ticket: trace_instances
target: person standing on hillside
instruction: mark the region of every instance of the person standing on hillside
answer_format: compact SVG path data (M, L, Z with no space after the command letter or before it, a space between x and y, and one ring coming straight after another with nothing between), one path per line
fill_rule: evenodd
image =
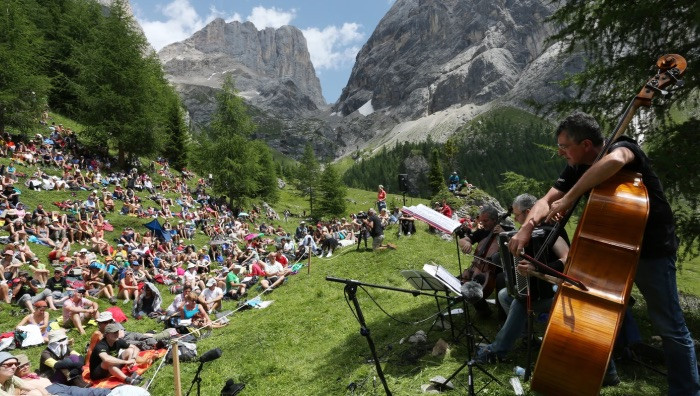
M378 186L377 201L377 211L381 213L381 210L386 208L386 201L385 203L386 197L386 193L382 184Z
M651 167L651 161L633 139L623 137L614 142L606 155L596 162L599 153L603 150L604 140L598 124L593 117L578 111L561 122L555 132L559 155L567 160L567 166L545 196L535 203L519 231L510 241L509 248L516 255L529 244L534 227L542 221L550 221L563 214L576 202L578 198L623 169L641 173L649 198L649 214L643 237L635 282L646 301L649 318L655 330L662 337L667 369L667 378L670 395L700 396L700 379L693 339L687 327L679 301L676 280L676 255L678 246L672 210L665 196L661 182ZM605 380L609 383L619 382L613 361L611 359Z

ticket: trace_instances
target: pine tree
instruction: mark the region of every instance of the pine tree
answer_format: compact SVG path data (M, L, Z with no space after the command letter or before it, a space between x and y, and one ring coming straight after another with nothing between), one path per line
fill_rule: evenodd
M125 166L127 155L145 155L159 152L163 141L162 128L166 106L164 86L168 84L163 75L160 63L155 55L146 56L147 44L145 37L134 28L135 21L125 12L123 0L117 0L109 7L109 14L101 20L85 44L71 61L72 66L80 70L72 84L79 98L78 120L86 124L85 133L90 136L94 145L106 149L105 141L118 151L120 165Z
M167 137L163 153L164 157L167 158L172 168L177 170L181 170L186 167L188 162L189 142L189 132L184 119L184 111L180 102L179 98L175 92L172 92L169 104L168 118L166 123L165 130Z
M327 164L322 172L319 183L319 193L318 214L322 216L335 217L339 217L345 214L347 208L346 201L346 196L347 190L340 180L340 176L335 168L332 164Z
M320 175L320 166L314 152L313 148L309 142L306 145L296 173L297 185L298 190L301 192L302 196L309 197L310 211L313 215L313 207L315 190L317 189Z
M431 196L436 194L445 187L445 182L443 173L443 169L441 163L439 150L436 148L431 152L429 174L428 176L430 189L431 191Z
M38 6L34 0L6 0L0 10L0 58L0 133L8 126L27 132L36 124L39 116L45 104L45 98L50 87L49 79L41 71L45 60L42 50L42 42L41 35L29 18L29 13L39 12Z
M277 182L277 167L274 162L271 150L265 142L261 141L255 141L255 149L259 154L258 162L260 166L258 170L257 181L259 188L257 196L269 203L276 203L279 199L279 190Z
M229 75L225 81L220 92L216 95L217 105L212 122L206 133L201 139L201 146L197 166L205 173L211 173L213 178L213 188L215 192L228 196L232 204L242 206L247 200L256 196L261 191L257 180L261 167L258 161L259 153L248 138L255 126L252 122L242 99L237 94L233 80Z

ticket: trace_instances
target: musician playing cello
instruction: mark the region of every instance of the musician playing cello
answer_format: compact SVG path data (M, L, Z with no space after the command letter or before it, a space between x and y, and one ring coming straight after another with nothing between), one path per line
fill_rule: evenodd
M498 359L502 359L513 347L517 338L521 336L525 328L527 316L527 305L525 301L517 300L509 295L507 288L502 288L498 293L498 301L507 314L506 321L495 337L494 342L479 349L474 359L478 363L488 363ZM540 313L549 311L554 295L553 285L538 278L530 278L530 295L533 311ZM568 243L560 236L549 250L545 261L547 265L558 271L563 271L569 248ZM512 204L512 211L516 222L520 224L525 220L530 210L537 200L535 196L528 194L521 194L515 198ZM519 262L517 270L521 275L526 276L536 270L533 265L524 260Z
M482 299L473 304L480 316L489 317L492 313L485 299L494 289L499 290L505 286L505 281L502 274L502 269L488 263L496 260L500 263L498 256L498 234L504 231L500 224L499 213L497 209L489 205L483 205L477 218L478 229L459 239L458 243L461 251L468 255L472 249L472 245L478 243L474 261L470 267L464 270L460 277L461 282L473 280L483 285L484 292Z
M595 159L604 146L604 140L597 122L588 114L578 112L571 115L559 124L555 134L560 155L566 159L568 164L552 188L533 207L519 231L510 241L509 248L516 255L529 243L532 231L536 225L545 220L550 221L565 213L578 198L622 169L641 173L648 192L650 209L643 238L635 282L646 301L650 321L663 340L669 390L669 395L700 396L700 384L693 341L687 326L679 303L676 282L676 253L678 246L672 211L657 176L651 168L650 160L633 140L624 137L615 142L608 153L595 163ZM614 364L611 360L604 382L611 383L619 382Z

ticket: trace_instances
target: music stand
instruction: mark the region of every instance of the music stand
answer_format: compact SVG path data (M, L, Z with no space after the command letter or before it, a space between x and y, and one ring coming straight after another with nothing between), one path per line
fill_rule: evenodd
M451 289L447 287L434 276L423 270L403 270L399 273L416 289L422 291L432 291L434 296L441 323L443 329L445 328L443 310L439 300L439 293L445 293L445 295L448 299L447 310L452 338L456 339L454 331L454 325L451 308L457 301L452 304L449 303ZM437 317L428 331L428 334L438 321Z
M445 388L449 387L448 383L453 379L466 367L468 367L468 387L469 395L474 395L482 390L491 382L495 382L502 386L504 385L494 376L472 359L475 349L475 336L473 331L476 331L482 338L488 342L488 339L478 329L472 322L469 307L464 298L462 298L466 323L465 330L468 356L466 361L454 372L448 378L441 382L435 382L438 387ZM427 264L423 267L428 274L433 275L436 280L442 283L447 288L453 292L461 294L460 284L458 279L452 275L443 268L439 266L434 266ZM474 391L474 373L473 368L475 367L491 379L488 383L477 392Z

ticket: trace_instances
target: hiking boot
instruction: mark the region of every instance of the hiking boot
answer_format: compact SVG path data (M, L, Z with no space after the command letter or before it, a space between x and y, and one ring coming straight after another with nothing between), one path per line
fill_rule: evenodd
M109 300L110 304L112 305L116 305L117 303L117 299L115 297L111 297Z
M485 346L480 348L477 352L473 360L479 364L483 364L494 363L498 361L498 357L495 352L492 351L489 346Z
M144 378L137 374L138 373L134 373L125 379L125 383L131 385L137 386L138 385L142 382L143 379Z

